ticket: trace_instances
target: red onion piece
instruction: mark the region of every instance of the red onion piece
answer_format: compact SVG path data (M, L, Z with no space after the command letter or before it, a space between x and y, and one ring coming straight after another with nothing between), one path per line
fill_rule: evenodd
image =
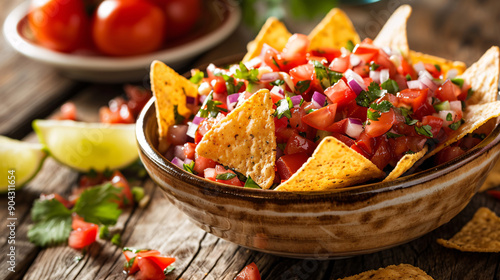
M430 79L427 75L423 75L419 77L419 81L427 88L434 92L437 88L437 86L432 79Z
M450 109L456 112L462 111L462 105L461 101L450 101Z
M204 171L204 177L207 178L215 178L216 174L215 176L215 168L206 168Z
M380 84L381 83L380 78L380 74L382 74L378 71L370 71L369 73L369 77L375 82Z
M282 96L283 99L284 97L284 91L281 87L277 86L274 86L271 90L270 92Z
M422 89L424 88L421 82L422 81L416 80L410 80L412 81L407 81L408 88L411 89Z
M183 169L183 167L184 161L176 157L174 157L171 161L171 163L177 166L182 169Z
M182 160L185 160L184 146L182 145L176 145L174 148L174 157L176 157Z
M455 120L457 116L457 114L455 111L449 110L441 110L443 111L439 111L438 115L443 121L443 127L447 126L453 123ZM449 113L450 115L451 113L452 121L447 121L447 117Z
M207 97L207 95L199 95L199 100L201 104L202 102L202 105Z
M303 98L299 95L294 96L290 97L291 100L293 105L295 106L293 107L297 107L299 106L302 99Z
M189 104L195 104L196 100L194 97L186 96L186 103Z
M262 74L261 78L260 79L261 82L266 83L272 82L277 80L281 77L279 72L269 72L271 73L266 73Z
M168 131L167 140L170 144L175 145L183 145L187 140L186 134L188 129L188 125L174 125L169 127Z
M425 67L423 63L424 62L419 62L415 64L414 63L413 67L417 73L420 73L420 71L425 71Z
M354 118L349 118L347 123L346 130L346 134L351 137L357 139L363 130L363 126L361 120Z
M383 83L387 81L390 77L389 69L383 69L381 70L380 71L380 83Z
M238 103L238 98L240 97L240 93L236 93L234 94L228 95L226 99L227 106L229 111L230 111L234 110L234 106Z
M194 161L188 158L187 157L184 161L184 164L189 164Z
M458 70L454 68L452 69L451 69L447 72L446 77L448 79L452 79L456 77L457 75L458 77Z
M356 55L355 54L351 54L350 57L350 63L352 67L354 67L360 64L361 63L361 59Z
M347 81L349 82L348 83L351 88L355 93L357 95L359 95L360 92L363 91L363 87L361 87L361 86L355 79L351 79Z
M269 44L264 43L262 47L262 49L260 55L263 58L265 55L268 49L269 50L273 50L277 52L275 49L268 45Z
M186 134L188 136L194 139L195 138L195 134L198 128L198 124L195 124L191 122L188 123L188 128Z
M320 93L320 92L315 91L313 94L312 99L314 106L318 109L322 108L324 105L326 100L326 96L325 95Z
M205 118L197 116L195 116L192 122L193 122L193 124L199 125L204 119L205 121Z

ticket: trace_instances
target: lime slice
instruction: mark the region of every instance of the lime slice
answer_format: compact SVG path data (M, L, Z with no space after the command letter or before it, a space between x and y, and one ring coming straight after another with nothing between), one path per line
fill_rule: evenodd
M9 186L15 186L15 190L21 187L37 174L47 154L44 150L42 144L24 142L8 138L4 136L0 136L0 192L3 193L9 190Z
M91 170L100 171L119 169L128 166L139 158L135 136L135 124L110 124L52 120L34 120L33 127L41 142L45 145L51 156L61 163L82 172L87 172Z

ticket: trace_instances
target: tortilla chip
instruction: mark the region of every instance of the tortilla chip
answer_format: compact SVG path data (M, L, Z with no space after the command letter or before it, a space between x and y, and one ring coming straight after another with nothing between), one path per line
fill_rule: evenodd
M401 264L399 265L391 265L385 268L381 268L377 270L372 270L368 271L352 276L344 278L338 280L363 280L367 279L374 280L409 279L422 280L430 280L434 279L425 272L419 268L408 264Z
M378 35L373 41L374 45L381 47L389 47L395 50L400 50L403 55L406 56L409 54L409 48L407 38L407 34L406 27L407 21L412 11L411 6L407 5L402 5L394 12L382 28Z
M426 154L428 150L428 146L425 146L420 152L412 154L407 154L400 159L395 167L390 173L382 182L386 182L394 180L398 178L412 167L419 160Z
M324 48L330 48L339 49L346 46L349 40L356 44L360 43L360 39L351 21L343 11L337 8L333 8L326 16L311 32L308 36L310 40L309 50L320 50Z
M493 212L485 207L481 207L475 214L471 221L470 221L456 234L449 240L439 239L436 241L440 244L445 247L467 252L500 252L500 218Z
M169 127L175 124L174 106L177 106L177 112L184 117L188 117L192 114L191 110L186 107L186 96L196 97L198 93L197 86L192 83L188 80L160 61L152 61L150 75L152 92L156 98L155 104L159 130L159 148L160 152L164 152L168 148L168 144L165 140L168 134Z
M446 147L456 142L461 139L468 134L471 133L491 119L500 116L500 101L496 101L488 103L476 105L471 105L467 106L464 113L463 118L465 122L455 131L450 135L447 141L436 146L434 150L433 150L424 157L424 160L434 155L441 150Z
M443 77L447 77L446 76L449 70L454 69L458 70L458 75L461 75L465 71L466 67L464 62L457 61L453 61L438 57L418 52L410 50L409 54L412 64L416 64L416 63L420 62L439 65L442 71Z
M498 82L500 70L499 63L499 49L496 45L487 50L484 54L478 61L470 66L461 76L466 82L472 86L474 93L468 101L469 104L481 104L495 101L497 100L498 86Z
M252 58L257 57L260 53L264 44L264 43L270 46L279 51L282 51L291 35L283 23L274 17L269 17L259 32L257 36L254 41L250 42L247 46L248 52L244 57L242 61L247 62L251 60Z
M209 158L218 162L225 166L232 168L248 177L249 176L261 187L265 189L270 188L273 182L275 174L274 168L276 157L276 142L272 100L268 90L264 89L255 93L241 105L232 111L222 120L211 128L203 137L201 141L197 146L196 151L198 155Z
M301 168L286 181L280 185L276 190L281 191L323 191L337 189L350 186L367 181L371 179L383 177L385 173L377 168L373 163L334 137L328 136L321 141L314 153Z

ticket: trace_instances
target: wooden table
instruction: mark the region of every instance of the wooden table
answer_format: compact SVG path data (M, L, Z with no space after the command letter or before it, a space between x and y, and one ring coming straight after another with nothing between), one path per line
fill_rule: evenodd
M485 206L500 214L500 202L483 193L477 194L463 211L448 223L428 234L407 244L372 254L337 260L306 260L282 258L246 249L208 234L195 226L180 212L165 199L160 189L148 178L141 182L152 201L145 207L128 210L122 214L116 227L121 232L123 244L132 247L149 247L176 256L175 270L167 279L231 279L247 264L255 261L264 279L335 279L394 264L406 263L418 266L436 279L500 279L500 254L476 253L465 253L444 248L436 243L436 238L449 238L465 224L479 207ZM0 222L0 278L11 279L126 279L122 271L124 259L119 248L107 242L99 241L90 247L85 255L66 246L41 249L28 242L26 234L31 221L29 213L32 203L40 194L53 192L68 194L80 175L49 158L36 178L24 188L16 192L15 229L16 262L15 273L7 272L8 233L7 226L7 196L0 196ZM409 24L408 33L412 49L472 63L491 45L500 45L498 30L500 23L500 3L494 0L470 1L462 0L422 1L406 1L390 0L360 7L344 6L362 36L373 37L395 7L402 3L411 3L415 9ZM76 103L82 116L89 121L96 119L98 107L105 104L111 98L122 93L122 85L107 85L73 81L61 75L52 69L19 55L0 37L0 134L28 141L37 141L31 130L31 121L36 118L45 118L57 110L60 105L69 100ZM181 70L233 53L245 52L245 43L252 37L247 28L241 27L223 43L199 57ZM4 1L0 10L0 20L4 20L8 12L22 0Z

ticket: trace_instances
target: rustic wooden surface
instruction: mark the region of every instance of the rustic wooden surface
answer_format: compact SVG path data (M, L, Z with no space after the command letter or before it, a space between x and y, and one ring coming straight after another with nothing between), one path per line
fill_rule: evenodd
M485 206L500 214L500 203L484 193L477 194L463 211L449 223L426 235L407 244L372 254L337 260L306 260L282 258L246 249L215 237L201 230L188 221L186 217L167 201L151 180L146 179L140 183L152 199L145 208L136 208L124 212L114 230L121 231L123 244L132 247L149 247L176 256L175 271L166 279L231 279L248 263L255 262L260 269L263 279L335 279L394 264L407 263L420 267L435 279L500 279L500 254L476 253L464 253L444 248L435 242L436 238L449 238L465 224L479 207ZM16 273L7 272L8 233L7 228L7 198L0 195L0 253L0 279L125 279L122 269L124 260L118 247L100 241L90 247L85 255L78 251L62 246L41 250L27 241L26 232L31 221L29 213L33 200L43 193L57 192L66 195L77 182L79 174L57 163L49 158L36 178L16 194ZM435 1L431 0L409 1L387 0L376 4L361 6L342 6L352 19L361 36L373 37L393 10L402 3L409 3L415 8L408 29L410 45L412 49L472 64L490 45L500 45L500 37L497 30L500 23L500 2L493 0L449 0ZM76 103L84 119L91 121L96 119L97 109L113 97L122 93L122 85L103 85L74 81L62 76L54 70L18 55L0 36L0 134L28 141L36 141L36 137L31 133L31 120L50 116L64 101L71 100ZM191 65L186 65L185 69L231 54L243 52L247 41L252 37L247 28L240 27L228 40L201 56ZM0 16L2 22L10 10L22 0L3 1ZM308 32L300 29L313 24L304 24L289 28L293 31ZM82 257L80 261L75 261L75 257Z

